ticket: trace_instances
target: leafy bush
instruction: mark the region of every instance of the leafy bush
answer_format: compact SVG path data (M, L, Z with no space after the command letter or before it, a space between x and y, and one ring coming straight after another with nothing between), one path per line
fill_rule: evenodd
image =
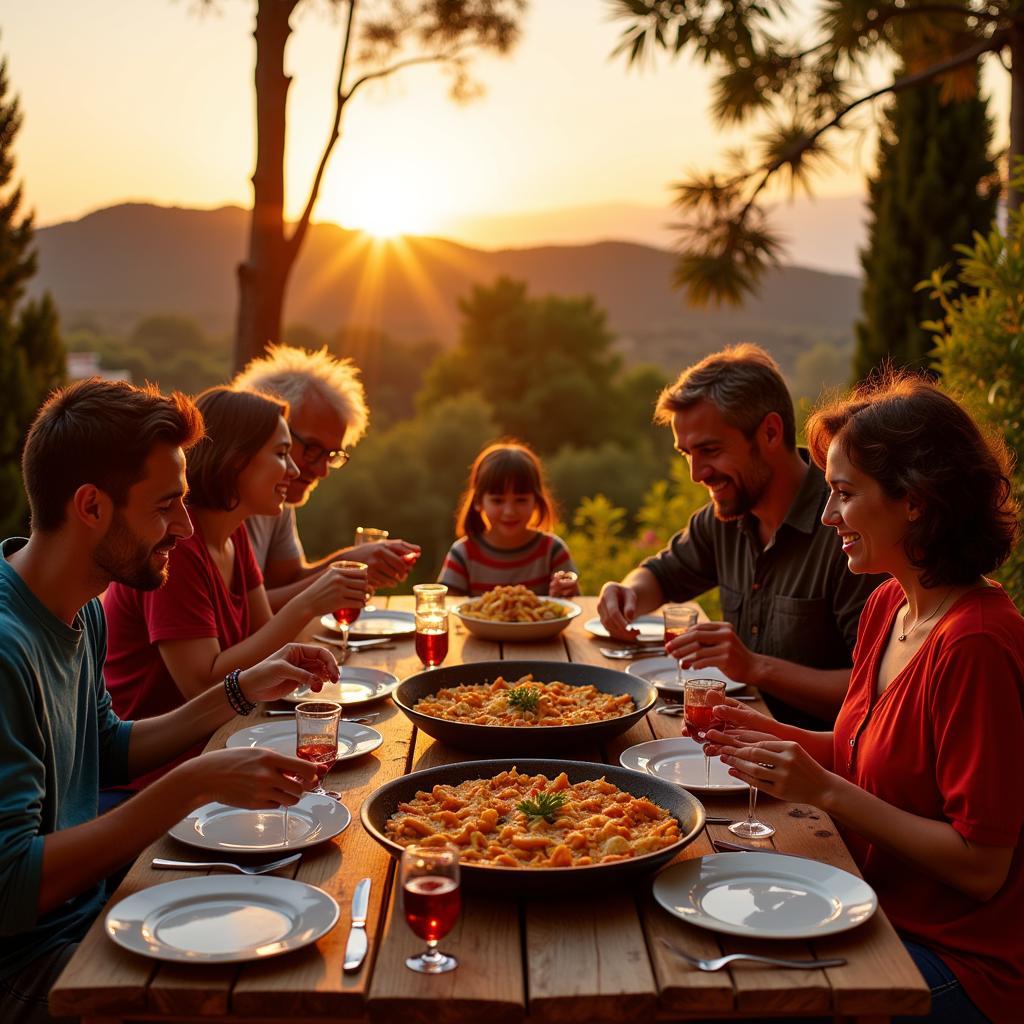
M935 334L934 365L948 389L959 396L986 427L1001 433L1018 459L1013 479L1017 499L1024 499L1024 292L1024 213L1011 211L1005 233L995 226L986 237L976 233L973 246L957 246L961 255L958 278L947 278L948 266L937 271L926 285L943 308L943 319L924 324ZM1020 544L997 575L1018 607L1024 607L1024 544ZM1018 179L1017 188L1024 186L1024 179Z

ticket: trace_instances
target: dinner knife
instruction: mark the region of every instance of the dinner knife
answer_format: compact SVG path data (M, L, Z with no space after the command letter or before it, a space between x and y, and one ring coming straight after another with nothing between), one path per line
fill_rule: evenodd
M352 915L351 926L347 941L344 960L344 971L349 972L358 970L364 959L368 949L368 940L365 927L367 916L371 886L371 878L360 879L355 888L352 900Z

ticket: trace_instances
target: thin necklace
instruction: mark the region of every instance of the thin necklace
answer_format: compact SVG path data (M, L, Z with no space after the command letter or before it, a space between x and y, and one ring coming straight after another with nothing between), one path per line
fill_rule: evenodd
M910 609L908 600L908 606L903 618L902 632L895 638L900 642L906 642L908 633L917 629L917 627L929 621L937 615L943 608L954 591L951 589L938 607L923 620L916 621L908 632L906 624Z

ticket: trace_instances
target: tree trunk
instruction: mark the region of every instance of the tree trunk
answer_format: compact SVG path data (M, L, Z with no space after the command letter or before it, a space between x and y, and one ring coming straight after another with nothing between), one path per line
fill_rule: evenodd
M1024 156L1024 29L1015 24L1010 30L1010 72L1011 84L1010 117L1009 175L1011 181L1018 172L1015 164L1018 159ZM1021 196L1019 188L1010 187L1007 197L1008 210L1017 210L1021 204Z
M263 354L267 343L280 340L285 289L295 255L285 239L284 208L284 168L286 137L286 105L290 78L284 73L284 53L291 31L289 19L299 0L259 0L254 35L256 43L255 85L256 99L256 163L253 179L253 205L247 258L237 267L239 290L234 359L236 373L251 359Z

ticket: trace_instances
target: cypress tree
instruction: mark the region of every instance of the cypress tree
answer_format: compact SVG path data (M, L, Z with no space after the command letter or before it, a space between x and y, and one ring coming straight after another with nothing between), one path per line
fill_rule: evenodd
M0 407L0 537L25 531L27 524L27 504L20 476L20 456L28 426L47 393L65 378L65 356L59 336L56 309L48 294L36 301L22 302L26 285L38 266L33 244L33 215L18 215L23 193L20 186L10 187L14 173L13 143L22 120L16 96L8 98L7 60L0 62L0 395L4 396Z
M978 96L944 102L941 84L929 83L898 93L888 108L882 125L877 170L869 184L870 226L868 247L860 256L866 279L862 292L862 320L856 325L857 339L853 370L857 381L888 359L896 367L928 368L932 339L920 324L939 315L938 307L925 290L914 289L937 268L955 260L954 245L971 243L973 231L987 232L993 220L998 195L996 169L989 153L992 131L985 100Z

